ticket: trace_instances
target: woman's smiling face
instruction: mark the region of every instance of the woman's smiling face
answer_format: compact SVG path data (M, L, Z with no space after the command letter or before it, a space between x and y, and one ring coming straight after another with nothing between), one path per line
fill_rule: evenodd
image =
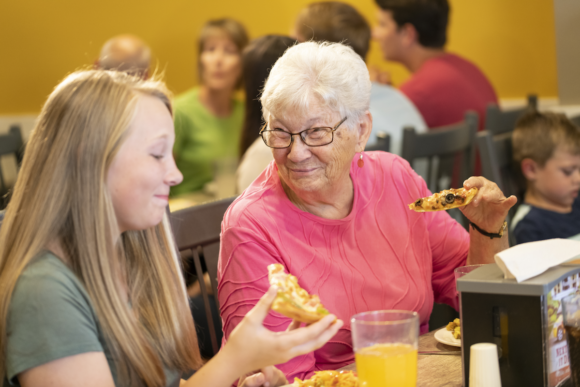
M280 177L284 184L300 197L302 193L312 193L325 190L333 187L337 184L341 184L342 179L348 178L352 160L357 150L358 132L344 122L334 133L334 140L330 144L317 147L311 147L306 145L299 136L293 136L293 141L290 147L283 149L273 149L273 153ZM286 114L282 117L270 116L269 129L279 128L291 133L297 133L313 127L335 127L342 119L339 113L321 108L318 103L314 101L308 115L304 116L297 114Z

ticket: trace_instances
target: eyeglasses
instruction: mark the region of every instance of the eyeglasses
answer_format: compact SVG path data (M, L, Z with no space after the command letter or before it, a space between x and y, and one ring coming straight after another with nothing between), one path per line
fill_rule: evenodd
M293 141L293 136L299 135L306 146L317 147L327 145L333 142L334 132L338 129L340 125L346 121L347 117L344 117L334 128L328 127L320 127L310 128L297 133L293 133L277 128L271 130L266 128L268 124L265 124L260 132L260 135L267 146L271 148L282 149L290 147Z

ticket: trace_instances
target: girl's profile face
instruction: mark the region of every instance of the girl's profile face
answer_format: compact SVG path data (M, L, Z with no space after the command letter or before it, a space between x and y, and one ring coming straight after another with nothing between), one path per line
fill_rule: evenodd
M120 231L140 230L155 226L160 223L167 205L170 187L180 183L183 178L176 166L172 153L175 135L172 117L164 103L155 97L147 95L141 95L138 100L135 114L128 130L128 136L120 147L108 170L107 185L112 200Z
M215 90L234 89L241 75L242 68L240 52L234 42L224 34L214 36L210 37L205 41L203 50L201 54L202 77L204 85Z

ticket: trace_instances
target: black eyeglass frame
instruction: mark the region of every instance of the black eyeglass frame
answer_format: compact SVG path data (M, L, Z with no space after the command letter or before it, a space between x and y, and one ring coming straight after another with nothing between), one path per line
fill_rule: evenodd
M288 148L292 145L294 136L299 134L301 139L304 144L310 147L317 147L324 146L328 145L332 143L334 139L334 133L340 126L342 124L348 119L345 116L340 122L336 124L333 128L329 127L317 127L309 128L297 133L291 133L287 131L281 129L271 130L266 129L267 123L264 124L259 134L265 144L269 147L275 149L284 149ZM310 130L315 129L331 129L332 138L331 138L330 142L324 144L316 145L310 145L306 142L304 137L302 134ZM290 135L291 140L288 146L284 147L273 147L268 145L263 135L264 132L273 132L276 131L281 131Z

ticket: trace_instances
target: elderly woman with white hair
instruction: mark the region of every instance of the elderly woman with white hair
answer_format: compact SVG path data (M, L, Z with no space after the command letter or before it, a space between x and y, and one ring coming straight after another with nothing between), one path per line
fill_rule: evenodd
M289 377L309 377L313 371L339 368L354 361L349 321L354 314L371 310L394 309L413 310L419 313L421 333L426 332L434 300L457 307L453 270L461 265L492 262L494 254L508 247L507 236L491 239L473 228L468 232L445 212L415 213L407 205L430 194L425 183L401 157L383 152L363 152L372 127L372 118L368 110L371 85L367 69L361 58L345 45L308 42L291 47L273 67L261 97L265 126L261 133L265 143L272 149L274 160L227 211L222 226L222 241L219 266L219 298L226 341L234 328L268 288L267 265L280 262L310 294L318 294L325 307L346 322L335 337L319 350L296 358L279 367ZM506 198L495 184L481 177L471 177L463 183L465 188L478 187L479 191L471 204L462 209L466 217L484 232L500 234L509 209L516 201L515 197ZM282 331L288 327L292 320L271 312L264 324L271 330Z

